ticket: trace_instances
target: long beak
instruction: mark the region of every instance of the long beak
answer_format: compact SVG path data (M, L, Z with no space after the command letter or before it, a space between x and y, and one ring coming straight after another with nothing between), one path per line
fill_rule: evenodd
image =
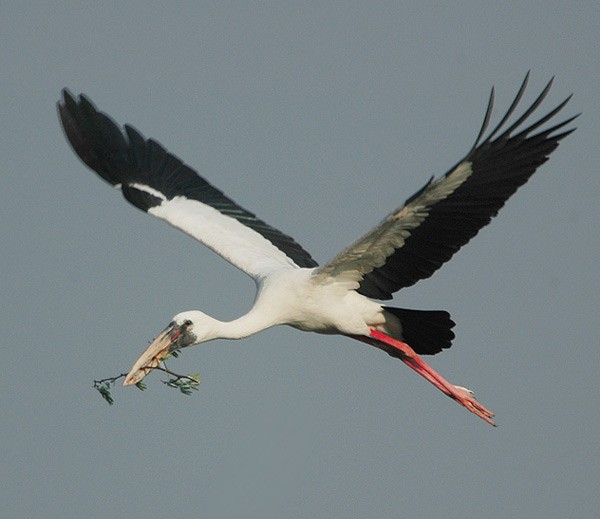
M176 347L174 346L180 333L179 329L174 325L170 324L166 329L162 331L139 358L134 365L125 379L124 386L136 384L141 381L145 376L162 362Z

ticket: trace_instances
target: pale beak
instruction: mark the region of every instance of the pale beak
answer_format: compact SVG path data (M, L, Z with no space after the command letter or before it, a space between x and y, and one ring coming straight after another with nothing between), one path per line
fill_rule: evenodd
M142 380L147 374L155 368L173 351L177 348L177 340L181 332L178 326L174 324L170 324L166 329L162 331L139 358L134 365L125 379L124 386L136 384Z

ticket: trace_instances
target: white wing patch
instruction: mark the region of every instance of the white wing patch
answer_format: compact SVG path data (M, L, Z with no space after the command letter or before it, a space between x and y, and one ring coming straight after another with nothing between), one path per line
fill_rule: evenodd
M258 233L234 219L224 215L214 208L198 201L179 196L167 201L162 194L150 193L147 186L141 186L148 192L155 196L160 196L164 201L159 205L148 209L149 214L162 219L196 239L214 251L235 266L257 280L262 279L274 270L298 268L292 260L269 241Z
M128 185L129 186L140 191L145 192L161 200L166 201L167 199L164 194L157 190L145 184L133 183Z

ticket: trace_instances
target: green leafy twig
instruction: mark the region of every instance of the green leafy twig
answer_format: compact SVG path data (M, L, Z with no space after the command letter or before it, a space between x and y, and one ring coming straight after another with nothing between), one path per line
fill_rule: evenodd
M99 380L94 380L93 386L100 394L105 401L110 405L114 405L114 400L111 394L110 389L116 382L118 380L127 376L127 373L121 373L120 375ZM147 386L141 381L135 384L137 388L141 390L145 390Z
M162 382L169 387L178 389L183 394L187 396L191 395L193 391L197 391L200 383L199 374L191 374L182 376L171 372L167 370L166 371L174 377Z
M188 396L192 394L192 391L197 391L200 383L199 374L180 375L167 368L163 358L163 364L149 369L163 371L172 377L161 382L169 387L177 389L183 394ZM93 388L97 390L105 401L110 405L114 405L114 400L111 394L110 390L118 380L127 376L127 373L121 373L120 375L99 380L94 380ZM145 390L147 386L141 381L135 384L138 389ZM173 351L168 356L178 357L178 351Z
M169 387L177 389L183 394L187 396L191 395L193 391L197 391L200 383L199 374L180 375L167 368L165 360L170 357L178 358L180 351L178 350L172 350L169 354L163 361L163 366L157 366L153 368L162 371L170 375L173 377L167 380L162 380L161 382Z

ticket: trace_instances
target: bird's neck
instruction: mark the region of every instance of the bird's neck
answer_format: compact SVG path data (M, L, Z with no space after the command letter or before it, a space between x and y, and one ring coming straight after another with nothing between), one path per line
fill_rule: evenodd
M242 339L253 335L278 324L280 324L258 312L251 311L237 319L230 321L216 321L216 338L225 339Z

